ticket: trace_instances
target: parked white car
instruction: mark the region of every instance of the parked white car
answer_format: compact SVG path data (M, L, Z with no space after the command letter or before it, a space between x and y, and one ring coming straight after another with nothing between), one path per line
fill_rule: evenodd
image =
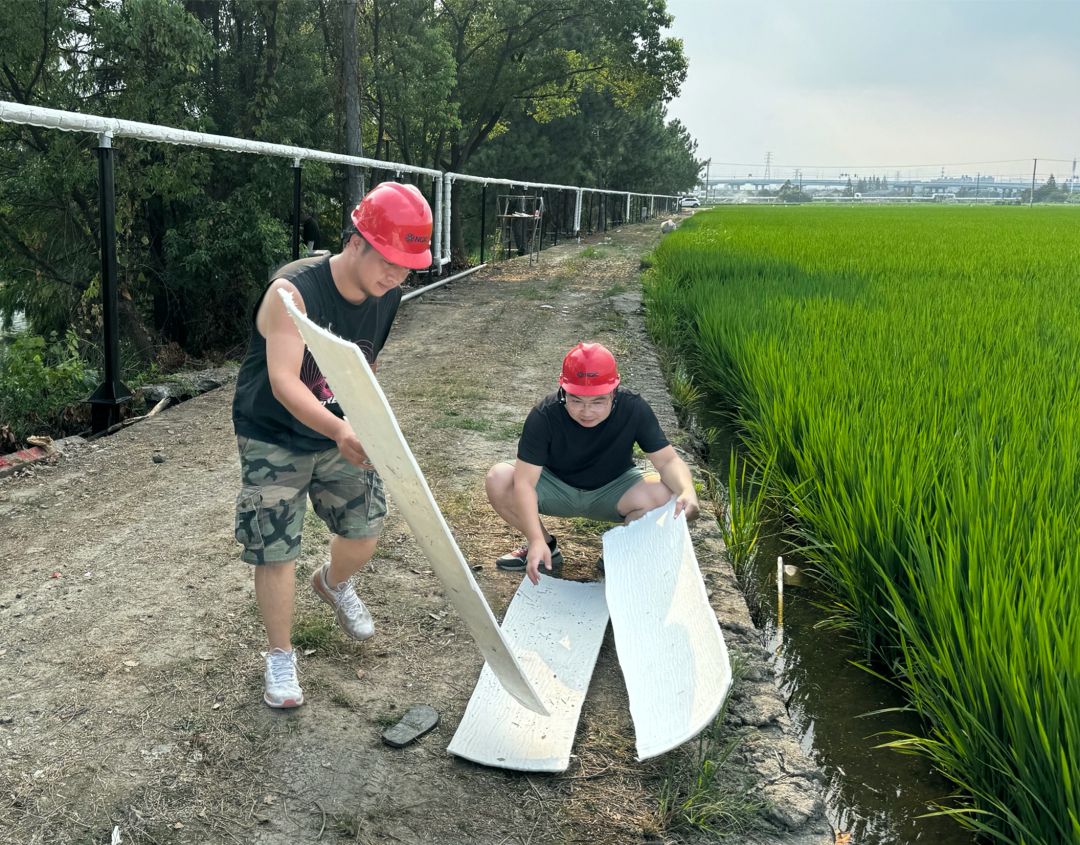
M698 198L693 196L688 196L680 199L679 204L680 208L697 208L700 206L700 202Z

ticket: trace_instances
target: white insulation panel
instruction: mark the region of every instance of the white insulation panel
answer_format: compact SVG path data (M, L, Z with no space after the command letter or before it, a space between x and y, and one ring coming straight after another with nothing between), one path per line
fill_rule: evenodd
M359 348L314 324L295 305L291 293L281 290L282 298L318 366L330 385L350 424L402 513L459 615L463 619L486 661L505 690L526 708L544 714L548 712L518 660L511 644L503 635L448 527L402 434L386 398Z
M628 691L630 709L635 728L639 761L667 752L700 733L717 716L731 687L731 668L726 646L699 570L684 516L674 519L674 500L627 525L614 528L603 536L607 599L618 656Z
M580 713L608 621L603 584L561 581L542 575L537 587L524 578L503 620L503 630L515 640L520 656L551 714L544 717L528 710L512 699L499 684L489 666L485 666L459 726L448 748L449 753L484 765L521 771L561 772L567 769Z

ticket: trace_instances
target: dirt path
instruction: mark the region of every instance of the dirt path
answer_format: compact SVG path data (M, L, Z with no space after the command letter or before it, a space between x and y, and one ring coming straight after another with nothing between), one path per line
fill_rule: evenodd
M332 616L300 584L297 645L305 649L300 674L309 704L293 712L272 712L261 703L262 637L248 568L240 562L231 529L238 464L229 414L233 385L227 385L23 476L0 481L0 680L0 842L108 843L115 824L127 843L281 843L322 842L491 843L689 841L695 837L660 828L656 798L675 754L637 764L625 692L609 629L584 708L571 766L563 776L528 776L478 767L445 754L481 667L481 658L393 506L375 559L357 582L377 621L377 637L361 646L349 643L333 628ZM491 268L405 305L380 361L380 378L409 442L493 609L500 617L521 578L496 571L492 559L518 543L485 502L482 478L491 463L513 457L521 421L535 400L553 389L563 353L579 340L600 340L615 351L625 383L649 398L670 436L678 433L656 358L642 330L637 262L659 237L652 225L616 230L602 246L561 245L544 253L539 269L519 260ZM719 554L716 524L703 518L694 532L701 562L730 647L750 661L734 694L724 729L745 735L729 762L732 789L755 783L746 800L766 802L751 841L818 844L829 840L816 777L792 736L745 607ZM411 748L394 751L380 744L382 728L413 703L429 703L442 713L441 727ZM585 526L553 521L566 557L564 578L591 579L601 540ZM309 514L299 574L309 573L326 558L328 535Z

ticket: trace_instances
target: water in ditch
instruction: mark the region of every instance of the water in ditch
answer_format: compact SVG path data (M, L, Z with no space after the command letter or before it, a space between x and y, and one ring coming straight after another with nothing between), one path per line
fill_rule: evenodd
M819 625L829 616L820 606L828 600L802 572L802 560L785 553L778 520L761 528L762 540L754 562L741 578L754 620L763 633L763 644L772 654L776 681L784 694L790 716L799 733L804 751L825 772L827 814L834 828L851 835L851 845L975 845L977 839L947 816L921 817L936 811L933 801L945 801L955 788L922 757L876 747L895 738L891 731L924 735L919 718L913 712L877 712L906 706L900 690L856 665L863 660L862 650L842 633ZM784 583L783 626L778 625L777 558L783 554L785 564L799 567L799 574ZM713 466L720 478L728 478L726 466ZM713 452L727 456L730 442Z

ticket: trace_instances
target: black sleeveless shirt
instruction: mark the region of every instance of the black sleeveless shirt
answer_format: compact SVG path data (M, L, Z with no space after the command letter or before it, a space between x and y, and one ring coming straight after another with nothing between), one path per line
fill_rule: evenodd
M349 303L335 287L329 264L330 255L321 255L292 262L275 273L274 280L283 279L295 285L305 304L307 316L316 324L358 345L369 364L373 365L387 338L402 296L400 286L379 297L368 297L358 304ZM299 453L312 453L334 448L335 442L301 423L274 397L267 370L266 340L255 325L258 310L266 293L265 289L252 311L252 331L249 346L239 372L232 413L235 433L240 436L271 443ZM325 407L340 417L343 413L334 398L333 392L306 348L299 377Z

